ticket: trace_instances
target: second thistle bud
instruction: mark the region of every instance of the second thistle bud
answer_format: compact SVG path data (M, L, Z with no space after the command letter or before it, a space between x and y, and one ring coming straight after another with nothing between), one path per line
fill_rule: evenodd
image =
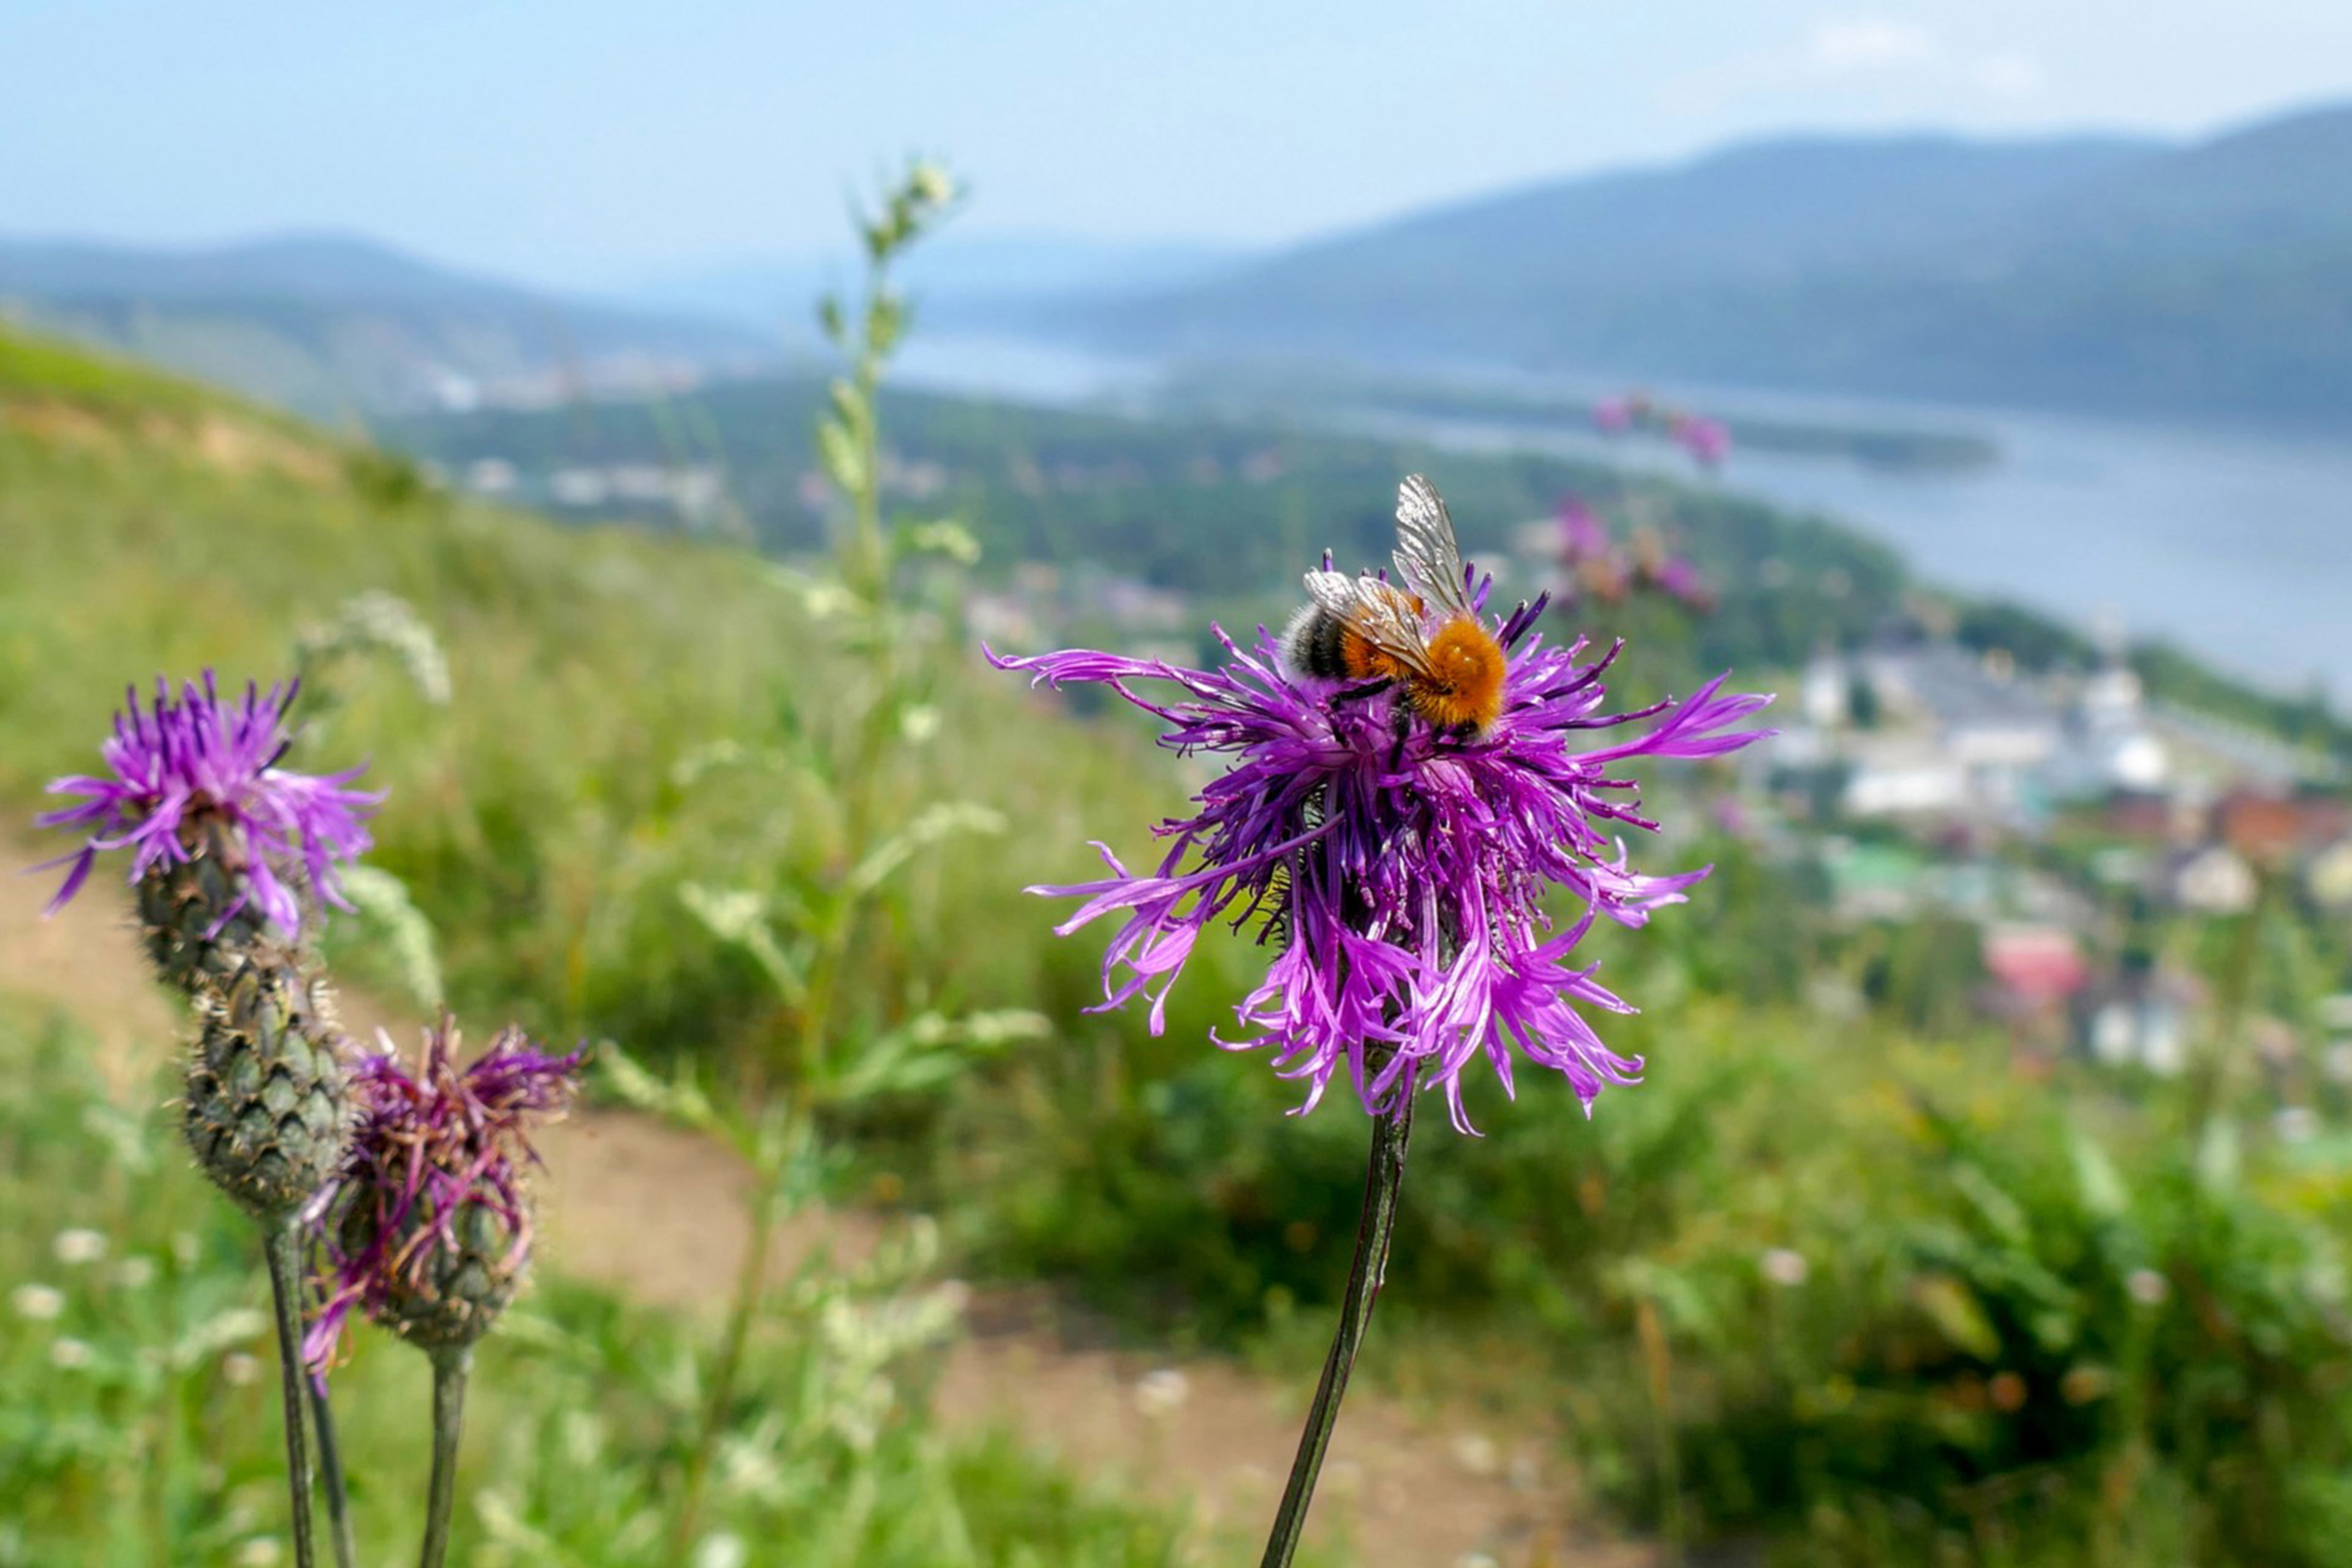
M463 1350L487 1332L523 1284L530 1258L533 1217L524 1172L533 1162L528 1125L560 1115L570 1100L581 1053L554 1058L541 1051L517 1028L502 1029L480 1056L461 1065L456 1026L445 1013L414 1067L389 1050L358 1058L354 1069L358 1120L352 1148L338 1175L335 1199L319 1225L327 1265L322 1304L306 1343L306 1356L320 1372L331 1364L352 1308L428 1352Z
M266 946L250 951L225 980L205 974L195 992L201 1031L187 1068L184 1121L191 1147L206 1175L239 1205L267 1224L285 1220L318 1192L341 1163L350 1138L347 1088L326 983L287 949Z
M413 1267L387 1272L371 1307L377 1322L426 1351L462 1349L480 1338L516 1295L528 1270L530 1248L527 1216L478 1194L460 1197L437 1226L428 1206L417 1205L394 1220L372 1205L355 1205L344 1213L340 1241L347 1252L413 1257Z

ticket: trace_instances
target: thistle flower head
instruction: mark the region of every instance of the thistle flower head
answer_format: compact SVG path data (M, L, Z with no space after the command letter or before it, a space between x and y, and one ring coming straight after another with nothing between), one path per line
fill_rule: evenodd
M1663 558L1650 572L1650 579L1657 589L1688 607L1703 611L1713 608L1716 601L1714 593L1706 584L1694 563L1686 557L1672 553Z
M460 1068L457 1032L447 1015L425 1036L422 1059L413 1071L390 1047L363 1058L351 1071L359 1116L351 1149L335 1184L313 1212L328 1268L324 1302L307 1336L303 1353L316 1373L332 1364L348 1314L355 1305L379 1324L428 1350L464 1346L479 1338L515 1293L528 1267L533 1230L521 1165L538 1163L526 1134L530 1122L554 1119L569 1105L583 1052L548 1056L512 1026L499 1032L481 1055Z
M1617 553L1617 543L1607 526L1591 506L1578 497L1571 495L1561 498L1557 515L1561 552L1565 560L1571 565L1590 560L1608 560Z
M1229 657L1211 670L1082 649L991 660L1044 683L1096 682L1166 721L1163 745L1224 756L1226 770L1196 796L1196 811L1154 829L1169 845L1156 870L1132 871L1099 844L1109 877L1032 890L1083 900L1058 931L1118 917L1104 966L1105 1010L1142 995L1155 1033L1163 1026L1166 996L1210 922L1261 926L1275 952L1263 982L1237 1006L1243 1032L1226 1048L1267 1048L1283 1076L1304 1080L1310 1110L1343 1063L1368 1113L1388 1114L1416 1087L1443 1090L1456 1127L1470 1131L1462 1100L1464 1072L1482 1058L1511 1091L1514 1056L1564 1074L1588 1109L1605 1085L1633 1081L1642 1064L1606 1047L1581 1010L1632 1011L1570 957L1596 917L1635 927L1706 873L1648 874L1633 869L1618 834L1654 828L1617 765L1637 756L1703 758L1734 751L1770 731L1738 727L1769 698L1723 695L1719 678L1681 700L1606 715L1602 679L1620 651L1548 647L1536 633L1541 602L1488 621L1509 660L1501 716L1473 736L1414 720L1392 683L1320 680L1292 670L1264 627L1247 646L1216 632ZM1582 908L1556 929L1543 903L1558 887ZM1472 599L1481 616L1491 582L1477 582Z
M176 699L162 678L145 710L134 688L101 751L108 773L61 778L47 786L50 794L81 797L79 803L42 814L37 824L87 833L82 848L48 864L71 867L48 909L56 911L81 888L100 853L124 848L133 852L129 879L135 885L202 858L216 859L233 885L221 889L223 906L205 911L215 930L250 909L289 936L300 930L302 913L296 889L302 881L328 902L345 908L335 868L362 855L372 844L362 820L383 797L346 787L364 768L319 777L277 766L289 742L286 721L299 682L261 690L249 682L242 696L223 700L209 670L200 682L184 682Z
M1718 468L1729 456L1731 446L1730 431L1722 422L1704 416L1685 416L1674 422L1671 434L1694 461L1707 468Z

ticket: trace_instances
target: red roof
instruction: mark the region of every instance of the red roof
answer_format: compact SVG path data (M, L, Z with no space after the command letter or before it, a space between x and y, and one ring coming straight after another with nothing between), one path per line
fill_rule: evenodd
M2006 989L2028 1000L2054 1001L2070 995L2086 984L2090 973L2072 931L2054 927L2011 927L1989 930L1984 936L1982 956L1988 973Z

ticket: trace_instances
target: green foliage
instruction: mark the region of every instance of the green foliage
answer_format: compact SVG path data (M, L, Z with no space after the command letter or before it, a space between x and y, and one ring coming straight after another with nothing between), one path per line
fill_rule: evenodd
M1058 942L1022 885L1086 875L1095 835L1132 858L1190 786L1125 723L1091 726L966 658L959 609L972 570L1115 538L1191 583L1312 552L1383 549L1394 475L1426 453L1204 426L1161 429L889 396L843 406L842 498L869 497L884 565L866 593L836 573L367 488L337 463L235 466L126 412L94 429L0 428L0 795L25 804L43 777L87 765L105 705L155 668L277 675L299 635L369 589L399 595L448 656L451 700L439 707L404 662L322 661L331 697L305 762L365 755L392 795L380 858L439 936L459 1007L516 1007L542 1033L612 1035L629 1097L734 1140L794 1203L837 1184L853 1160L907 1174L968 1257L1008 1272L1055 1274L1179 1342L1244 1346L1326 1305L1339 1284L1361 1168L1360 1125L1341 1095L1304 1121L1263 1062L1205 1046L1265 957L1244 934L1202 945L1156 1040L1131 1016L1097 1017L1099 939ZM1676 843L1675 861L1719 865L1699 901L1638 936L1597 935L1604 978L1652 1012L1611 1024L1612 1041L1651 1058L1650 1080L1582 1119L1555 1083L1473 1100L1484 1140L1425 1137L1414 1158L1374 1363L1433 1381L1479 1370L1564 1434L1595 1486L1643 1525L1774 1539L1794 1562L2330 1562L2346 1540L2341 1175L2265 1145L2185 1144L2170 1115L2067 1076L2037 1089L1955 1007L1973 976L1951 933L1920 926L1825 936L1821 880L1736 845ZM558 1287L485 1351L467 1530L508 1561L651 1562L693 1414L719 1417L708 1524L752 1541L834 1538L863 1562L1168 1561L1166 1526L1078 1496L1005 1447L946 1446L909 1400L866 1450L823 1412L752 1395L822 1384L840 1349L812 1351L805 1292L745 1343L740 1394L717 1400L697 1330ZM0 1491L30 1476L47 1509L0 1537L0 1561L151 1561L163 1535L216 1557L272 1522L267 1390L194 1371L95 1393L13 1339L0 1352L37 1420L0 1416ZM173 1226L201 1239L170 1321L73 1317L111 1366L257 1299L242 1236L199 1209L193 1176L106 1163L147 1135L53 1072L11 1076L0 1061L0 1196L156 1256ZM1856 637L1906 591L1894 558L1729 499L1675 497L1676 512L1731 571L1715 619L1639 603L1612 613L1635 646L1622 694L1636 703L1761 649L1794 661L1822 636ZM352 1431L364 1531L388 1551L422 1467L421 1436ZM1462 516L1539 516L1580 473L1538 461L1463 461ZM884 514L886 463L856 456L887 424L895 452L965 452L920 519ZM2252 1005L2281 1008L2326 981L2326 958L2257 931ZM719 393L727 439L815 456L772 402ZM344 1375L371 1411L421 1397L418 1368L372 1350ZM744 1084L831 1101L824 1141L750 1096ZM1873 1014L1807 1010L1811 980L1834 971L1879 1000ZM0 1276L46 1281L38 1226L0 1237ZM1027 496L1019 464L1107 479ZM2239 946L2220 928L2183 942L2221 973ZM2143 1268L2166 1282L2153 1308L2131 1294ZM201 421L238 416L182 389Z
M1104 745L982 668L954 637L951 537L929 534L903 574L899 664L886 670L854 616L747 553L646 539L622 530L578 531L466 503L383 507L346 487L338 468L236 468L128 414L68 436L0 416L0 795L27 812L46 779L87 768L124 686L215 667L226 680L282 679L299 645L314 689L302 762L315 768L369 762L368 785L391 791L374 858L440 937L442 979L460 1013L515 1010L536 1034L613 1036L656 1057L686 1053L783 1063L794 1031L753 959L683 916L689 886L746 890L787 912L841 879L855 831L851 780L877 731L898 737L860 786L873 822L910 823L951 794L1024 825L1022 840L972 836L892 872L893 909L856 934L862 975L919 1016L1026 1005L1046 938L1019 890L1036 872L1032 843L1082 843L1086 819L1148 819L1167 796L1137 745ZM405 624L446 657L446 705L417 660L429 647L393 637ZM235 425L238 406L171 383L205 418ZM1023 942L957 942L951 932L1018 929L1037 933ZM845 1038L876 1026L855 999L840 1024Z
M1612 1036L1651 1059L1643 1088L1606 1097L1588 1124L1556 1084L1525 1087L1517 1107L1473 1103L1484 1140L1430 1139L1414 1151L1380 1338L1431 1377L1494 1375L1488 1342L1555 1371L1519 1399L1524 1417L1563 1424L1590 1478L1642 1520L1680 1520L1696 1534L1766 1533L1787 1543L1790 1563L2334 1563L2352 1542L2336 1476L2352 1455L2352 1331L2344 1278L2346 1173L2246 1150L2239 1176L2160 1112L2117 1104L2089 1082L2063 1078L2054 1095L1982 1067L1990 1041L1923 1049L1880 1023L1835 1026L1788 1008L1685 999L1663 1027L1629 1020ZM1339 1103L1298 1124L1277 1119L1290 1090L1227 1061L1127 1064L1133 1088L1106 1088L1094 1063L1046 1069L1019 1102L1040 1131L1024 1147L1001 1124L973 1131L969 1166L996 1194L990 1242L1003 1265L1072 1273L1143 1322L1213 1340L1274 1331L1302 1306L1318 1326L1342 1275L1360 1162L1360 1121Z
M205 1188L177 1151L160 1082L125 1111L99 1085L89 1037L0 1005L0 1205L15 1220L0 1237L0 1368L10 1392L0 1410L0 1564L206 1564L240 1561L248 1544L285 1533L272 1355L251 1227ZM1037 1461L1004 1435L950 1441L930 1424L927 1374L951 1317L937 1290L919 1282L931 1256L919 1228L863 1270L803 1273L751 1345L740 1394L722 1427L723 1465L708 1500L702 1561L759 1562L766 1542L795 1542L794 1563L934 1568L1175 1568L1214 1550L1178 1518L1124 1508ZM467 1563L651 1568L667 1563L661 1531L678 1466L672 1433L698 1398L699 1322L549 1279L479 1350L457 1526ZM362 1336L355 1359L334 1374L362 1561L386 1563L413 1552L425 1455L426 1358L379 1336Z

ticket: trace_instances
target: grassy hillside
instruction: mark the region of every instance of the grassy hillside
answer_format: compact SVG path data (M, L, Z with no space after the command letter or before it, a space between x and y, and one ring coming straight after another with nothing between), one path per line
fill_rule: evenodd
M297 762L316 768L363 757L390 799L375 823L381 853L440 931L457 1006L477 1022L515 1016L550 1037L614 1036L645 1059L699 1065L714 1084L768 1074L775 999L754 964L686 913L688 883L782 892L836 853L840 791L824 781L862 663L812 618L802 597L746 555L436 500L396 463L189 384L33 340L0 341L0 801L22 855L42 780L89 767L123 685L212 666L231 680L288 674L302 632L366 589L405 597L447 651L455 695L436 709L388 661L324 667ZM0 992L0 1201L19 1220L0 1247L9 1413L0 1418L0 1495L32 1500L0 1521L0 1563L223 1562L282 1530L283 1492L271 1487L265 1334L245 1230L177 1153L164 1037L149 1065L103 1062L80 1029ZM920 1275L811 1273L755 1334L703 1518L718 1543L794 1540L813 1563L1168 1568L1237 1552L1162 1512L1107 1498L1003 1436L950 1436L934 1426L925 1394L937 1359L905 1332ZM485 1349L462 1510L480 1563L655 1565L712 1333L692 1315L663 1314L554 1278ZM953 860L918 861L917 886L866 938L866 979L899 973L940 1009L1032 997L1051 940L1014 889L1039 871L1076 868L1081 824L1141 784L1140 748L1093 734L941 654L932 748L903 747L878 793L946 802L955 777L1047 838L969 841ZM375 1344L338 1377L360 1534L372 1561L412 1539L423 1454L412 1422L422 1363ZM390 983L342 925L338 970ZM105 1267L70 1265L58 1232L99 1236ZM106 1069L134 1085L131 1110L106 1099ZM1038 841L1068 847L1058 864L1038 864ZM980 943L950 933L1022 932Z
M87 243L0 241L0 320L16 313L48 331L124 351L320 417L339 417L432 405L462 383L564 376L593 382L618 372L752 364L770 357L772 336L698 318L576 300L441 268L371 243L331 236L296 236L180 252Z
M340 705L310 743L312 763L362 757L393 801L377 822L381 863L409 880L444 936L457 1000L519 1006L537 1026L609 1033L655 1049L721 1046L772 1005L746 962L680 924L680 887L733 881L748 853L776 858L775 879L826 862L841 824L824 790L764 764L697 771L721 742L748 757L830 755L866 676L855 651L834 647L800 596L749 555L608 528L567 530L526 514L442 500L367 450L323 443L275 416L143 371L24 341L0 339L0 543L14 564L0 585L0 795L28 810L46 778L88 766L124 684L211 666L236 680L290 674L298 637L362 590L386 590L408 600L446 647L457 690L446 710L430 710L391 668L331 670ZM1129 820L1150 820L1143 748L1102 748L961 653L939 658L936 741L907 754L887 786L903 796L945 796L951 777L988 780L986 805L1025 825L1020 839L977 842L939 875L929 916L944 930L1034 925L1016 889L1040 874L1075 871L1103 800L1126 800ZM1043 940L1024 946L946 946L923 953L926 984L941 1005L997 1003L1034 988ZM1043 745L1071 759L1051 772L1018 765Z

